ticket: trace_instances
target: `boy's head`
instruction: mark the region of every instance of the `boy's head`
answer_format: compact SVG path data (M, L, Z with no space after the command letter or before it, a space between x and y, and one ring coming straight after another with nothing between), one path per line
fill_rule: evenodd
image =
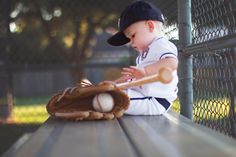
M163 15L159 9L150 3L143 1L137 1L127 6L127 7L121 14L118 24L119 31L114 35L108 39L108 43L114 46L120 46L125 44L129 42L131 40L125 36L124 31L126 28L135 23L141 21L150 20L159 21L163 23L164 22L164 18Z

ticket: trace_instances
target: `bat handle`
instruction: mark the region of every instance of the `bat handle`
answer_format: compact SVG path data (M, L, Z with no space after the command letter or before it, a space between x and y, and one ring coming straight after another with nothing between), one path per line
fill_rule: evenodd
M117 84L116 86L121 89L125 89L136 86L140 86L148 83L158 82L162 82L162 83L166 84L172 81L173 77L172 74L171 69L167 68L164 68L160 69L160 70L158 74L156 74L144 77L140 79L128 82L122 83Z

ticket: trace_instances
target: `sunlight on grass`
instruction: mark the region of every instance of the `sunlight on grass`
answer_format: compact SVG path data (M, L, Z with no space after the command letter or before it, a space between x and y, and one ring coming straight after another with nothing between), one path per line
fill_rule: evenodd
M207 100L199 100L198 102L194 102L194 115L202 118L203 119L208 120L224 118L228 117L230 112L230 102L226 99L209 99ZM178 98L173 104L172 107L173 110L179 113L180 113L180 103Z
M174 101L172 107L170 108L176 112L180 113L180 104L179 99L178 99Z
M16 123L24 124L35 123L42 123L48 118L48 114L45 107L45 104L37 104L35 105L28 105L14 106L12 114L12 120Z
M47 102L48 98L43 98L39 99L35 98L37 99L17 99L17 105L14 106L13 109L11 117L14 122L17 123L21 124L38 123L43 123L49 116L46 110L46 103L44 102ZM194 109L194 116L207 120L219 119L228 117L229 115L230 109L230 105L228 100L224 99L213 99L209 100L200 100L197 102L195 102ZM177 112L180 113L180 103L178 98L172 105L172 109Z
M207 99L203 100L203 99L196 102L195 107L194 113L199 117L202 117L200 118L208 120L211 119L219 119L229 117L230 109L230 104L229 100L225 99Z

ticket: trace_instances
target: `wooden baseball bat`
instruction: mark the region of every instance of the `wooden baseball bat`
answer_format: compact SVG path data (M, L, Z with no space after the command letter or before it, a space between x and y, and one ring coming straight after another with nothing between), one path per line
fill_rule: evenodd
M117 84L116 86L121 89L125 89L136 86L140 86L148 83L159 82L161 82L165 84L171 82L173 78L172 74L171 69L167 68L163 68L161 69L160 70L158 74L151 75L137 80L136 80L128 82L122 83Z

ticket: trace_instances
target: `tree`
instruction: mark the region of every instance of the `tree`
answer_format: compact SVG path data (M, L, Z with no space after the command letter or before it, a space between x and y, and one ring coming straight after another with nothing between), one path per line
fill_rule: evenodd
M8 55L7 63L22 64L68 64L72 64L82 63L90 56L92 47L94 43L94 37L97 31L101 30L104 31L107 27L112 26L116 27L121 10L130 3L131 0L85 0L44 0L38 1L21 0L17 1L8 1L11 6L9 25L11 26L11 51ZM167 4L162 0L161 0L159 4Z

